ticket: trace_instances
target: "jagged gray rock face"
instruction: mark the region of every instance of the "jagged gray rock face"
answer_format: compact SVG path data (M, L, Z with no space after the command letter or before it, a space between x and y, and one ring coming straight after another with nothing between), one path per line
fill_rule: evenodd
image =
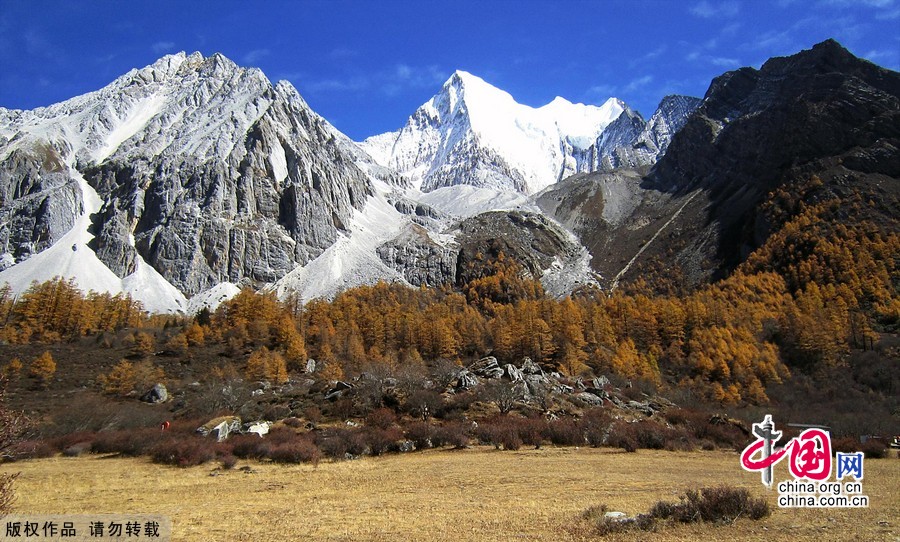
M483 265L501 254L519 263L523 269L533 277L541 277L545 269L549 268L555 259L564 260L577 258L582 250L561 228L542 215L534 213L516 211L502 212L498 211L481 214L463 221L456 226L456 240L460 247L457 262L456 282L461 285L484 274Z
M520 369L515 366L511 364L506 364L503 368L505 375L510 381L515 382L524 382L525 378L524 373Z
M414 286L426 285L431 287L456 282L456 273L457 253L454 247L445 247L435 242L424 228L413 223L409 229L405 230L400 236L380 246L376 249L379 256L385 263L401 272L406 280Z
M457 223L447 230L454 238L453 243L439 244L425 228L413 223L394 239L383 244L376 249L379 256L384 263L400 272L410 284L437 286L447 284L461 286L484 273L483 267L501 254L520 264L524 272L535 278L546 278L545 270L559 262L570 265L584 256L582 247L575 243L565 231L542 215L517 211L482 213Z
M71 146L58 160L72 162L105 202L93 219L93 250L115 274L123 277L135 271L138 254L181 291L190 295L223 282L271 283L325 251L349 225L354 209L361 209L372 190L368 175L357 164L363 151L348 152L353 144L313 112L288 82L273 86L259 69L242 69L218 53L206 59L198 53L168 56L141 70L133 70L104 89L45 109L25 112L2 111L10 129L27 135L30 126L43 124L62 127L43 131L47 146ZM0 162L3 190L14 193L20 185L34 184L35 166L26 165L15 151ZM73 211L58 213L51 229L65 231L72 225ZM371 172L387 182L400 184L400 178L371 163ZM30 228L24 227L11 243L22 245ZM31 227L31 236L43 240L35 231L48 228L41 222ZM73 142L69 125L81 133L79 140Z
M581 171L611 170L615 168L633 166L635 161L634 146L641 136L647 125L641 114L628 107L622 113L601 135L593 149L596 155L596 161L590 162L589 168Z
M39 142L35 142L13 150L0 163L0 271L47 248L60 239L72 226L82 207L82 195L76 181L72 179L58 152L52 146Z
M597 162L591 164L589 169L583 169L578 171L610 171L621 168L635 168L654 164L666 151L674 135L679 131L703 101L697 98L677 95L672 95L664 97L657 109L647 122L639 114L626 106L622 114L603 132L597 142L596 151Z

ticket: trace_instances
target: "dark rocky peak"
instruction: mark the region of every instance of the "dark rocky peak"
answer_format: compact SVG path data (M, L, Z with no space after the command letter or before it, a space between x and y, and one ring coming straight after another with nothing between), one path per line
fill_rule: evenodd
M702 105L675 137L664 159L659 162L652 180L659 188L680 190L700 183L721 186L755 185L762 191L776 183L787 168L844 152L856 146L868 146L879 138L900 136L900 74L855 57L836 42L829 40L799 54L767 61L761 69L743 68L719 76L711 84Z
M826 74L838 72L849 74L856 72L867 74L882 69L872 63L857 57L833 39L829 39L815 45L811 49L801 51L793 55L785 57L774 57L765 62L759 71L766 76L793 75L809 75Z
M896 95L900 94L900 79L897 74L855 56L833 39L829 39L797 54L785 57L776 57L769 60L758 70L748 67L725 73L713 80L704 98L703 113L710 118L726 121L741 115L753 114L788 99L806 99L820 101L825 93L836 91L846 85L856 86L866 85L885 93Z

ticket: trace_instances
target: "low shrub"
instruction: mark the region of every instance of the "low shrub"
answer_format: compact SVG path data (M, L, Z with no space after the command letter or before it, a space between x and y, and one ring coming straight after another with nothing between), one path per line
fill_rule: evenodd
M214 440L197 437L193 438L183 439L170 438L155 445L150 452L150 456L155 463L178 466L184 468L199 465L211 461L216 458Z
M37 439L35 440L26 440L18 442L10 446L6 451L6 458L13 461L20 460L45 458L53 456L58 452L44 440Z
M398 429L393 427L389 428L368 427L362 431L360 435L367 446L369 453L374 456L378 456L391 451L398 451L398 443L403 437L402 432Z
M664 519L672 518L676 521L684 523L702 522L723 523L732 523L740 517L745 517L755 520L768 516L771 512L768 502L762 497L753 497L747 488L736 488L723 485L699 490L690 490L680 497L680 503L657 502L651 509L650 514L653 518Z
M582 432L589 445L593 447L598 447L604 445L609 437L610 428L613 422L612 416L603 408L594 408L585 412L579 424Z
M451 422L435 428L432 441L434 447L441 447L450 446L458 449L468 447L470 439L465 424L461 422Z
M295 417L291 417L283 420L284 424L289 427L294 428L303 428L306 424L300 419Z
M519 450L523 443L519 435L519 428L517 422L509 418L503 416L489 421L482 422L475 430L475 435L482 443L494 445L496 449L513 450Z
M408 424L405 429L404 432L406 438L413 442L417 450L421 450L429 448L433 446L433 436L435 432L435 428L428 423L419 421Z
M323 430L315 435L315 443L325 456L337 459L344 459L348 456L356 456L363 455L367 449L367 444L361 434L357 432L342 428Z
M229 453L221 456L218 459L223 469L228 470L233 469L237 463L238 460L237 457Z
M623 532L634 529L646 531L656 530L659 521L671 521L685 523L705 522L717 524L731 524L741 517L758 520L770 515L771 509L765 498L752 496L747 488L737 488L726 486L720 486L696 490L690 490L681 496L678 503L659 501L652 506L648 513L638 515L632 518L611 518L606 516L607 509L605 505L591 507L582 514L583 519L595 525L597 532L602 535Z
M518 427L518 435L524 445L533 446L537 449L541 447L545 438L544 436L547 431L547 422L540 418L529 418L519 420Z
M546 435L548 439L554 444L560 446L579 446L585 443L584 435L577 423L569 419L561 418L556 420L551 421L547 424Z
M244 435L237 435L233 436L226 441L231 446L231 453L238 458L245 459L262 459L268 457L271 449L271 443L255 434L246 434Z
M135 457L147 454L159 441L161 437L160 431L155 429L137 429L133 430L103 431L97 433L92 443L92 452L97 453L117 453L126 456Z
M643 420L631 423L620 421L611 426L607 444L613 447L622 448L628 452L632 452L639 448L674 451L678 450L687 451L695 448L695 440L689 432L682 428L669 428L652 420Z
M390 409L382 407L374 410L366 417L365 424L366 426L384 430L391 428L396 423L396 414Z
M73 446L84 444L87 443L87 449L89 450L93 441L96 437L97 433L90 431L81 431L73 433L53 438L45 439L48 445L55 450L63 452Z
M262 439L274 446L294 442L303 439L302 435L298 434L296 430L293 428L285 426L277 426L271 428L267 434ZM259 440L260 437L252 434Z
M832 439L832 454L839 452L844 453L850 453L863 452L866 458L876 459L888 457L889 453L889 447L884 441L877 439L870 438L863 444L858 438L850 436L843 437Z
M631 453L636 452L639 446L633 435L633 431L627 429L627 425L633 425L626 422L618 422L612 426L606 444L614 448L620 448L627 452Z
M269 458L276 463L310 463L317 465L321 457L321 453L318 447L308 440L297 440L297 441L280 444L272 448L269 454Z
M871 439L866 442L861 444L856 451L863 451L865 458L880 459L888 457L888 447L881 441Z
M64 448L62 452L64 456L69 457L78 457L82 455L91 451L91 443L89 442L83 441Z

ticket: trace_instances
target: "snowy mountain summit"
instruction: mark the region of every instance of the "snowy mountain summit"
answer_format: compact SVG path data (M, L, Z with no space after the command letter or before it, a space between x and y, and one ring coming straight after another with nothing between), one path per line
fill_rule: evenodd
M516 102L511 95L464 71L456 71L436 95L416 110L400 130L371 137L360 144L377 161L409 178L413 186L425 192L456 185L467 185L532 194L584 168L582 163L604 129L622 113L626 106L621 100L611 98L600 106L575 104L559 97L541 108L533 108Z

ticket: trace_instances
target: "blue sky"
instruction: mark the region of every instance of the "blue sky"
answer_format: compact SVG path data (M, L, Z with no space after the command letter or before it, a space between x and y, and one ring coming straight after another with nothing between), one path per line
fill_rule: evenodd
M702 96L714 76L742 66L759 67L768 57L792 54L832 36L855 54L892 69L900 70L900 0L783 0L761 1L722 0L652 1L423 0L339 1L131 1L53 2L37 0L0 0L0 107L32 109L100 88L132 68L146 66L162 55L179 51L221 52L242 66L259 66L271 80L289 79L316 111L355 139L399 128L416 108L429 99L456 68L466 70L509 92L521 103L539 107L559 95L572 101L598 104L615 95L648 117L664 95L674 93Z

